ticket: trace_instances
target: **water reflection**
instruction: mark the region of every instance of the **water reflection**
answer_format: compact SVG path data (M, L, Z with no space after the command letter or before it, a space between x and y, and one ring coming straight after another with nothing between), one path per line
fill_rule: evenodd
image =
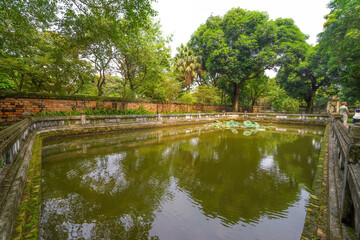
M313 179L320 143L320 137L315 135L310 136L275 132L260 132L253 136L246 137L241 134L235 135L229 131L213 130L195 126L195 128L132 132L123 134L90 136L85 137L47 141L44 146L42 193L40 228L41 239L207 239L254 239L266 236L275 239L297 239L301 233L305 214L305 206Z

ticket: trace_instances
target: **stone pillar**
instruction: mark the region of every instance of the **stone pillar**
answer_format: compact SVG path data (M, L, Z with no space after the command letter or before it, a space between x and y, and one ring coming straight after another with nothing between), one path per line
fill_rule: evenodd
M82 110L80 114L81 121L81 125L86 125L86 116L84 111Z
M356 123L355 125L350 125L348 129L348 134L353 140L355 145L356 144L360 144L360 123Z
M334 96L332 97L328 100L327 107L327 113L339 113L340 101L339 97L338 96Z

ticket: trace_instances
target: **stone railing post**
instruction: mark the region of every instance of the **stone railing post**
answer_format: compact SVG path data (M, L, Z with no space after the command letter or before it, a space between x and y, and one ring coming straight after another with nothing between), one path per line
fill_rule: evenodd
M162 120L161 117L160 111L157 111L157 121L161 121Z
M86 116L84 111L82 109L80 115L81 121L81 125L86 125Z
M201 119L201 113L202 112L198 111L198 119Z
M301 119L305 120L303 119L306 119L305 115L305 111L302 111L301 118Z

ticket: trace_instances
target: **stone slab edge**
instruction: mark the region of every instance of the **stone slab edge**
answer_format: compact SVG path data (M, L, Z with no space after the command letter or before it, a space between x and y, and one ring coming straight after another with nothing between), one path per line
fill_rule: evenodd
M329 130L329 126L327 126L321 147L318 162L317 168L315 176L308 205L307 206L307 212L301 239L304 240L316 239L323 240L327 239L327 211L328 213L327 204L327 187L328 173L327 169L328 165L328 153Z
M27 173L28 168L31 157L32 147L33 147L34 139L35 134L31 134L29 137L30 141L25 147L25 152L20 166L13 182L9 193L0 214L0 240L6 240L11 238L12 229L16 220L17 212L22 196L26 181Z

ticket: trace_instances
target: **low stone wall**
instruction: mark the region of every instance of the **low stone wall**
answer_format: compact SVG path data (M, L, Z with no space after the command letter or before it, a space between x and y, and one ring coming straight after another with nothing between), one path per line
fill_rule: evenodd
M100 116L87 116L49 117L45 118L35 117L28 118L0 132L0 158L7 164L2 170L0 176L1 191L0 198L0 239L10 239L17 213L19 204L24 192L25 183L32 181L28 179L28 169L34 170L31 164L31 159L34 159L34 153L39 154L42 152L33 148L35 138L40 134L46 134L47 137L55 135L84 134L103 132L121 131L130 129L153 128L181 125L186 125L195 124L233 119L236 120L250 120L262 122L267 122L289 124L294 124L325 125L330 121L333 116L327 115L275 114L217 113L198 113L196 114L176 114L142 115ZM31 191L40 191L31 187ZM33 172L29 175L33 176Z
M31 97L8 97L0 95L0 125L6 123L20 121L23 117L23 112L38 113L43 111L50 112L56 112L54 111L62 112L71 111L75 109L79 110L93 108L106 108L126 110L143 109L154 113L161 112L179 112L214 111L216 112L231 111L231 107L227 106L214 106L192 105L188 105L177 103L171 103L167 104L158 102L125 102L119 99L99 99L95 100L83 99L71 99Z

